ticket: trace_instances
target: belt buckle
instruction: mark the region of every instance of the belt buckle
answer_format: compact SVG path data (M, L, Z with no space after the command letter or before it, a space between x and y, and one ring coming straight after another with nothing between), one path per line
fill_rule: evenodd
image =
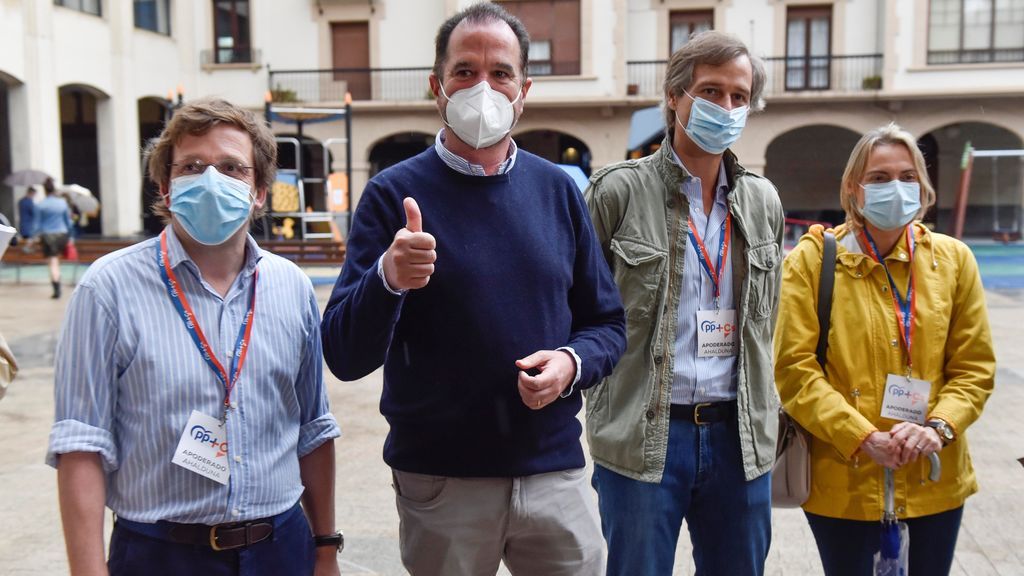
M219 528L237 528L237 525L215 525L210 527L209 544L214 551L226 551L244 547L249 543L249 527L247 523L244 527L246 534L245 542L246 543L226 546L220 546L218 543L218 539L217 532Z
M700 403L695 406L694 411L694 423L698 425L707 424L711 422L702 422L699 415L701 408L710 406L713 403L707 402L703 403Z
M211 526L209 536L209 543L211 547L214 551L223 551L224 549L219 546L217 542L217 537L216 533L219 526Z

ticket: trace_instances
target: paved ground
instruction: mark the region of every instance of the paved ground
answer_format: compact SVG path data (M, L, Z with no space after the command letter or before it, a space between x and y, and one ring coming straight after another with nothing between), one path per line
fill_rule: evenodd
M0 575L37 576L67 574L53 471L42 463L53 413L52 386L54 344L67 299L52 302L41 271L25 270L22 284L13 284L12 270L0 271L0 330L11 344L24 369L0 404L0 437L7 438L0 459ZM1024 291L989 291L988 299L999 361L997 389L980 421L969 431L974 462L983 491L968 501L953 574L977 576L1024 576L1024 468L1015 460L1024 456L1021 416L1024 412L1024 339L1019 334L1024 322ZM403 575L397 551L397 520L388 470L380 460L386 425L377 408L380 385L379 372L355 383L343 383L329 378L330 401L345 434L337 444L338 459L337 518L347 535L348 547L341 560L343 574ZM788 510L774 514L774 536L767 572L771 574L821 574L811 535L800 512ZM694 574L685 542L678 551L676 574ZM319 279L317 292L323 303L329 292L327 271L310 271Z

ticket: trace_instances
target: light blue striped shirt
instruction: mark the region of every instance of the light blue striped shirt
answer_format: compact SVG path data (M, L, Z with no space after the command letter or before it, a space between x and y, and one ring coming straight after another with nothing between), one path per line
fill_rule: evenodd
M73 452L99 452L106 476L107 504L119 517L141 522L167 521L209 524L248 520L280 514L295 505L303 491L298 460L340 433L323 388L319 312L310 279L290 261L264 251L249 236L244 267L224 299L204 280L169 226L167 227L169 261L207 339L221 363L227 366L244 316L248 311L254 270L259 266L255 313L247 358L231 397L232 405L227 421L229 478L227 487L172 463L173 455L193 409L219 419L225 390L197 349L167 293L156 262L156 237L106 256L90 266L70 300L56 354L55 415L46 462L55 467L58 454Z
M736 397L736 357L697 357L697 311L715 309L714 286L700 265L696 250L687 235L678 312L671 402L675 404L692 404L730 400ZM692 176L684 179L681 185L681 192L689 201L689 214L714 264L721 241L721 231L728 209L726 198L729 189L723 161L720 166L716 189L715 203L708 216L705 215L701 179ZM723 263L719 302L722 310L735 309L733 293L732 252L734 246L730 246L730 253ZM676 162L683 167L680 157L675 155Z
M444 145L444 138L445 128L440 129L435 138L435 150L443 162L454 170L462 174L474 176L487 176L483 166L478 164L474 164L447 149ZM497 169L496 174L504 174L510 171L513 167L515 163L518 149L514 141L510 139L509 153L506 159Z

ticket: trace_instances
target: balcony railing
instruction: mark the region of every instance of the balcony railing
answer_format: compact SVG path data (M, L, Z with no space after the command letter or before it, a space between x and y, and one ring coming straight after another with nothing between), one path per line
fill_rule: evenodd
M883 58L881 54L813 57L774 57L765 59L767 78L765 96L776 96L787 93L815 91L828 91L849 93L877 90L881 88L881 77ZM627 94L648 97L662 97L666 60L653 61L627 61Z
M1017 62L1024 62L1024 48L1013 48L1009 49L974 49L939 51L928 51L927 63L931 65L944 64L963 64L986 63Z
M270 89L275 102L344 102L346 92L351 92L353 100L402 101L419 101L434 98L429 93L428 77L431 71L430 67L412 67L408 68L344 68L317 70L272 70L269 75Z

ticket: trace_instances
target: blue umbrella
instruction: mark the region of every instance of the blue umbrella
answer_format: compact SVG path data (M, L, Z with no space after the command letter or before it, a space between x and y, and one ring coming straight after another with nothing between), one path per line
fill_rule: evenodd
M909 529L906 523L898 521L895 511L895 501L894 470L885 467L884 475L885 500L880 540L880 548L874 559L875 576L907 576L909 569ZM932 482L938 481L941 471L941 466L937 453L930 453L929 458L931 467L929 477Z

